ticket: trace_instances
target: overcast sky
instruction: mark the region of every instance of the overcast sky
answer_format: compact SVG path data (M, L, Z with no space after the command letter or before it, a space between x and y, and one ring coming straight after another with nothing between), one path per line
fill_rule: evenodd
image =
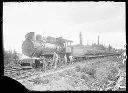
M117 48L123 48L125 43L126 43L125 28L125 3L123 2L24 2L20 3L10 2L5 2L7 3L3 3L3 33L4 47L6 50L10 49L14 49L19 52L21 52L21 47L22 43L25 39L25 34L28 32L35 32L36 34L40 34L43 36L48 36L59 37L61 36L66 39L73 40L75 45L79 43L79 33L82 32L83 38L83 44L87 45L85 44L97 43L97 38L99 34L100 39L100 43L107 45L110 44L114 47Z

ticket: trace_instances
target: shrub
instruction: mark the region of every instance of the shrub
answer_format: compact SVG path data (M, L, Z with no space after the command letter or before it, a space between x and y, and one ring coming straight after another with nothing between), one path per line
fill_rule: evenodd
M96 72L96 70L90 67L86 67L82 68L81 72L82 72L91 76L94 77L94 76Z
M75 67L75 71L78 72L82 71L81 70L81 65L80 67L79 65Z
M117 68L115 67L110 67L109 71L110 69L110 71L107 78L109 78L107 79L111 81L115 81L119 78L117 76L119 72Z
M5 66L10 63L12 62L16 64L16 63L19 58L16 51L15 50L13 51L8 50L10 51L5 51L4 49L4 64Z
M81 74L81 79L85 79L83 80L88 81L89 80L87 76L83 74Z

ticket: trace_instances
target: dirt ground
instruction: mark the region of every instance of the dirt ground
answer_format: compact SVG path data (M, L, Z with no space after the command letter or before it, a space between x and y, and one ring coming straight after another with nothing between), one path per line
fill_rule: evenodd
M28 90L41 91L45 91L50 90L48 91L69 90L96 90L101 91L106 89L106 86L110 84L110 83L111 82L106 79L108 71L107 72L108 67L114 66L114 67L118 68L119 74L125 73L123 75L127 72L123 69L125 69L125 66L120 69L119 66L121 65L122 59L121 59L114 57L108 57L106 58L101 58L89 60L83 62L79 62L68 66L66 66L62 69L63 68L58 68L57 70L53 71L48 71L44 73L45 72L37 71L27 71L27 75L30 74L32 74L27 77L23 78L13 78L18 81L25 86ZM94 77L91 75L85 74L84 70L82 73L82 68L85 68L83 67L88 68L88 67L95 70L94 73ZM113 87L114 87L114 85L110 85ZM115 81L110 81L113 82L114 82ZM113 84L115 83L111 83ZM107 85L104 85L105 84Z

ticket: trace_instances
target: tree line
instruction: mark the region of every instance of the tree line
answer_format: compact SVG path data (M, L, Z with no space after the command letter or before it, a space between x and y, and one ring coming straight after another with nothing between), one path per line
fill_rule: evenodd
M16 63L19 58L18 53L14 50L5 50L4 48L4 64L5 66L10 63L13 62L11 63Z

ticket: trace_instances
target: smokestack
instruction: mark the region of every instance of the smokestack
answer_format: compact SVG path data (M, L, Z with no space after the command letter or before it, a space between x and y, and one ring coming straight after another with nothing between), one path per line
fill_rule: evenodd
M80 45L83 45L82 40L82 36L81 31L79 36L80 40Z
M98 46L99 44L99 34L98 36Z

